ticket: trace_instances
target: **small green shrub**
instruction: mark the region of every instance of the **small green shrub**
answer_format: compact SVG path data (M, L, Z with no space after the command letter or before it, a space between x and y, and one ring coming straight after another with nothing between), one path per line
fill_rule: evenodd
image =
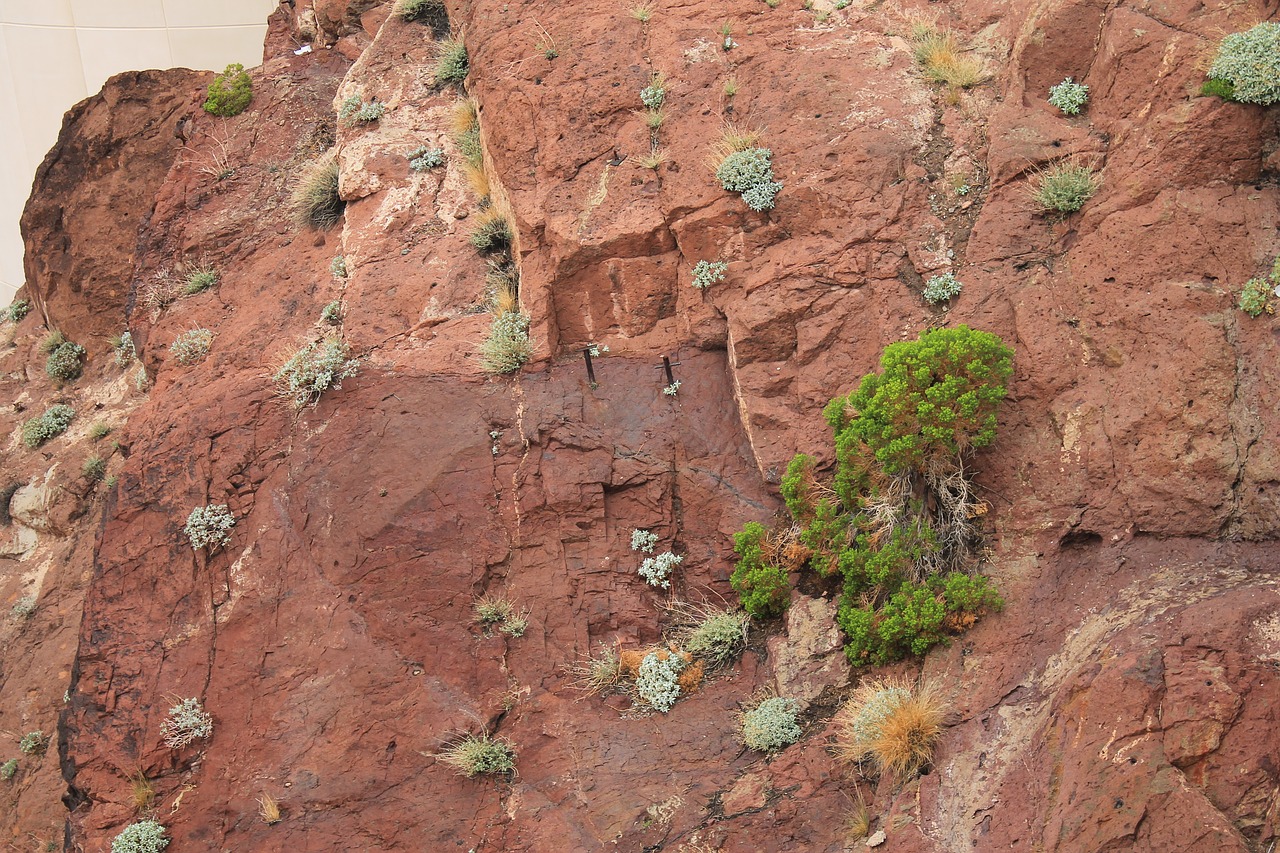
M1059 109L1066 115L1078 115L1082 107L1087 103L1089 87L1084 84L1074 83L1071 77L1067 77L1060 83L1050 88L1048 102Z
M394 14L401 19L407 21L418 21L427 20L447 14L445 3L441 0L397 0L394 9Z
M962 289L962 283L956 279L953 273L949 272L931 277L926 283L923 295L926 301L931 304L946 302L960 293Z
M91 440L96 442L104 438L112 432L112 427L108 424L104 422L95 422L90 427L88 431L88 436Z
M166 746L172 749L182 749L198 739L206 739L211 736L213 728L213 717L204 709L198 698L182 698L177 705L171 707L165 720L161 723L160 732Z
M517 370L532 357L532 346L528 333L529 317L517 311L507 311L497 316L493 321L488 338L480 346L481 367L484 371L494 374L503 374Z
M342 380L355 376L359 369L359 359L348 358L348 350L341 340L334 336L324 340L308 343L292 355L272 376L279 393L292 401L293 405L300 409L316 403L324 392L330 389L340 389Z
M33 595L28 595L18 600L13 606L11 610L11 616L17 620L24 621L32 617L37 609L37 598Z
M206 548L211 551L229 544L231 540L230 532L237 523L227 504L202 506L192 509L184 526L184 531L194 551Z
M23 444L29 448L35 448L52 438L64 433L74 418L76 413L73 407L61 404L56 404L45 411L42 415L26 421L22 429Z
M461 39L449 38L440 43L438 56L435 68L435 80L438 85L444 85L450 83L461 83L466 77L469 71L469 61L467 49Z
M214 335L210 330L201 328L188 330L180 335L171 344L169 348L171 355L178 364L188 366L198 363L208 355Z
M445 161L445 153L443 148L430 148L426 146L421 146L407 154L411 171L422 172L444 165Z
M1240 295L1238 304L1239 308L1251 317L1256 317L1264 312L1275 313L1275 304L1272 297L1280 298L1280 257L1277 257L1269 274L1265 279L1261 277L1249 280L1244 286Z
M341 255L337 255L331 260L330 269L332 277L336 280L344 280L348 278L349 274L348 266L345 257Z
M341 324L343 317L342 305L340 301L332 301L323 308L321 314L321 320L327 324L336 326Z
M3 318L15 323L19 322L27 316L31 308L30 303L26 300L16 300L4 310Z
M207 91L207 97L202 109L211 114L222 117L232 117L240 114L247 108L252 99L252 80L241 64L233 63L228 65L222 73L215 76Z
M61 381L72 381L81 375L85 349L79 345L69 341L65 341L59 344L50 351L45 364L46 373L51 377Z
M210 266L204 265L192 269L187 273L183 289L184 295L190 296L198 294L216 285L220 279L220 274L216 269Z
M641 101L646 110L657 111L663 107L665 100L665 81L663 75L659 73L653 73L649 85L641 89L639 95Z
M48 740L42 731L32 731L23 736L19 742L19 751L25 755L43 754L47 748Z
M360 123L370 123L380 120L385 112L385 105L375 99L364 103L359 96L352 95L344 100L339 111L339 118L346 126L350 127Z
M0 765L0 779L7 781L12 780L16 774L19 767L19 761L11 758Z
M725 279L727 270L726 262L700 260L694 267L692 273L692 283L694 287L702 290Z
M1200 92L1201 96L1217 97L1230 102L1235 102L1236 100L1234 87L1230 81L1216 78L1212 78L1207 80L1202 84Z
M778 615L789 605L790 587L786 570L767 561L764 555L764 541L768 531L763 525L755 522L745 524L742 531L734 535L734 547L739 559L730 579L733 589L739 594L743 607L751 616L762 619Z
M763 700L754 708L744 713L742 721L742 740L748 748L761 752L774 752L782 749L798 740L802 733L797 721L797 703L791 699L776 697Z
M1228 81L1233 87L1232 98L1241 102L1268 105L1280 102L1280 22L1262 22L1248 30L1227 35L1221 43L1213 63L1207 74L1208 78Z
M644 657L639 667L635 685L638 696L650 706L661 713L667 713L679 699L681 690L678 680L679 675L686 665L684 658L678 653L664 651L662 652L651 652Z
M100 457L95 455L87 458L82 465L81 473L85 478L95 481L102 481L105 477L107 466L106 461Z
M495 628L504 634L514 638L522 637L528 626L528 610L520 611L509 599L497 594L487 593L474 602L473 609L476 621L486 628L486 634L489 628Z
M339 178L339 167L336 151L330 151L303 167L292 190L290 204L295 221L300 225L326 229L333 227L342 217L345 205L340 193Z
M165 835L165 827L153 820L143 820L129 825L112 840L111 853L160 853L168 846L169 840Z
M774 207L776 194L784 187L782 183L775 181L771 163L771 150L763 148L747 148L743 150L734 151L723 158L716 171L716 176L725 190L740 193L744 201L751 209L759 211L768 210Z
M682 644L685 649L695 656L706 661L713 668L726 665L738 655L746 645L749 630L750 616L744 612L725 610L705 606L696 610L697 622L681 634Z
M633 529L631 536L631 550L638 551L651 554L660 538L655 534L647 530L641 529Z
M1078 211L1099 189L1100 181L1089 167L1068 162L1059 162L1038 173L1032 181L1032 197L1044 210L1066 213Z
M491 738L487 735L478 736L469 735L445 749L439 756L442 762L454 768L461 774L469 778L482 774L504 774L514 771L517 755L512 745L503 738Z
M670 576L676 567L682 563L683 557L670 552L666 552L647 558L643 561L639 569L639 573L652 586L668 589L670 588Z
M126 331L112 337L109 342L113 350L116 364L120 367L125 367L136 358L136 351L130 331Z

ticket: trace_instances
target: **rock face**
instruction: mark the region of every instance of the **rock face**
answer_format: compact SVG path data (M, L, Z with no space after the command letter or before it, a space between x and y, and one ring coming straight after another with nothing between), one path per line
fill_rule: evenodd
M1277 767L1280 639L1275 537L1280 527L1280 335L1273 315L1250 319L1234 307L1236 289L1280 255L1277 112L1198 97L1200 57L1266 10L1073 3L930 6L982 59L986 80L964 92L926 83L905 41L915 13L882 5L691 4L655 9L648 23L594 0L559 9L482 1L448 8L467 45L493 202L512 210L520 305L531 318L535 360L513 376L492 379L479 370L488 265L467 239L479 208L449 130L459 91L433 84L433 30L368 2L284 3L274 17L250 110L222 122L145 74L78 108L41 175L27 216L31 295L53 325L83 333L94 372L63 388L39 376L37 315L18 326L3 384L29 413L58 399L129 415L109 491L75 480L88 422L35 453L19 445L20 415L8 410L4 470L20 471L12 546L0 552L7 593L36 553L61 567L43 593L62 602L59 626L28 623L3 657L5 676L31 665L28 708L0 707L6 732L62 710L56 750L68 791L70 849L99 850L140 813L133 779L146 776L175 849L844 850L866 846L845 829L861 796L878 850L1265 850L1280 834ZM603 646L644 647L664 640L666 596L639 577L630 531L643 527L684 558L670 593L679 599L731 601L732 532L778 512L777 476L796 451L832 456L820 408L873 368L885 344L959 322L998 333L1016 349L1016 372L997 443L970 463L990 504L990 567L1009 605L922 664L948 692L953 710L931 770L918 780L870 779L830 757L831 715L852 684L824 598L797 593L787 619L756 626L744 657L663 714L640 714L624 695L584 696L571 669ZM751 212L705 166L724 121L759 130L783 187L773 211ZM297 347L336 332L361 361L359 374L299 412L279 397L270 377ZM768 689L805 700L802 740L768 758L740 744L737 714ZM154 134L117 147L144 162L110 218L93 213L114 178L68 192L72 176L107 174L99 127L152 112ZM287 200L306 163L336 146L344 217L329 232L296 226ZM1102 189L1079 213L1049 218L1027 199L1030 173L1065 156L1096 166ZM440 754L465 734L493 734L515 745L517 775L460 777ZM15 836L54 820L52 755L5 806ZM214 715L213 737L175 752L159 736L168 707L197 696ZM193 552L181 530L192 507L225 503L238 520L226 549ZM151 390L135 397L98 335L128 323ZM668 78L657 169L635 163L654 140L636 109L653 71ZM472 606L484 594L507 596L530 620L520 638L481 629ZM215 288L163 305L145 295L196 263L221 273ZM1044 102L1048 87L1069 75L1092 87L1085 114L1067 119ZM951 269L965 286L947 308L922 301L923 280ZM192 327L213 333L208 357L183 366L168 346ZM87 285L75 266L98 255L128 292ZM350 96L385 106L377 122L338 121L336 109ZM697 260L724 260L728 277L703 292L689 286ZM447 166L414 173L406 154L419 146L446 148ZM181 158L161 142L160 115L187 140ZM609 346L588 383L580 351L591 343ZM270 825L258 816L261 795L279 800L283 820ZM664 396L661 357L673 360L680 392ZM319 319L333 301L343 308L338 327Z

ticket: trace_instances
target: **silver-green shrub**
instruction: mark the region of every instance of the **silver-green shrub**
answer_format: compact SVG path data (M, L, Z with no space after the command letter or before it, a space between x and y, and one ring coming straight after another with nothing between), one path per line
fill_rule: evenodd
M124 367L136 358L136 350L130 331L125 331L111 339L110 343L114 351L114 356L117 366Z
M802 733L797 721L798 706L794 700L778 697L767 699L743 715L742 737L744 742L749 748L762 752L772 752L782 749L798 740Z
M339 111L339 117L348 127L358 123L369 123L380 120L385 111L385 105L375 99L367 102L362 102L359 96L350 96L343 101Z
M678 680L679 673L685 667L685 661L677 654L673 652L662 653L667 657L660 657L658 652L651 652L644 657L639 667L635 687L640 698L659 712L666 713L673 707L680 695Z
M658 536L650 531L642 529L633 529L631 536L631 550L636 551L641 551L645 553L652 553L658 541Z
M70 406L62 404L56 404L48 409L41 415L25 422L22 429L23 444L29 448L36 448L48 440L66 431L76 414L75 409Z
M74 342L66 341L52 349L47 358L45 369L49 376L62 381L70 381L79 377L82 370L82 363L85 352L84 348Z
M954 273L948 272L940 275L934 276L927 280L923 295L925 300L931 304L935 304L947 301L960 293L962 288L961 282L955 278Z
M326 323L332 325L338 325L342 322L343 316L342 306L340 301L332 301L323 308L321 314L321 320Z
M181 749L198 739L211 737L213 726L212 716L204 710L198 698L184 698L169 710L167 718L161 723L160 730L164 743L172 749Z
M722 160L716 171L716 176L725 190L740 193L745 203L753 210L761 211L774 208L776 194L784 187L782 183L775 181L771 163L771 150L762 148L749 148L744 150L732 152Z
M347 263L345 257L341 255L337 255L331 260L330 269L331 274L335 280L344 280L348 278L349 273Z
M15 323L21 321L30 311L30 303L26 300L15 300L3 313L3 318Z
M341 389L341 380L357 375L359 368L359 359L349 359L346 345L334 336L321 341L308 343L287 360L272 376L279 393L292 401L297 408L315 404L327 389Z
M190 513L184 527L184 531L195 551L205 547L211 550L230 544L231 539L230 532L237 522L226 504L196 507Z
M484 736L469 735L441 752L441 759L467 777L471 777L481 774L499 774L511 772L515 769L516 753L511 744L502 738L491 738Z
M670 552L665 552L652 557L646 558L642 563L639 569L639 574L646 579L650 585L666 589L670 588L670 576L676 567L682 563L683 557Z
M726 611L709 611L705 617L690 631L684 645L690 653L705 660L713 667L721 666L732 660L746 645L750 616L744 612Z
M1081 109L1087 102L1089 89L1087 85L1073 82L1072 77L1067 77L1060 83L1050 88L1047 101L1067 115L1078 115Z
M15 776L19 766L18 760L11 758L0 765L0 778L7 782Z
M462 40L450 38L440 42L439 52L435 68L435 79L438 84L442 85L452 82L461 83L466 77L469 71L469 62L467 50Z
M410 169L416 172L422 172L443 165L445 161L445 153L443 148L429 148L424 145L408 153Z
M28 733L21 738L19 742L19 751L26 755L37 754L42 754L47 747L48 741L42 731L34 731Z
M11 610L12 617L19 620L25 620L33 616L37 608L37 598L33 595L28 595L18 600L13 606Z
M724 280L727 270L726 262L700 260L694 267L692 271L692 283L695 288L704 289L714 284Z
M508 373L518 369L532 357L532 346L528 335L529 319L526 315L515 311L507 311L496 317L492 324L488 338L480 345L481 368L489 373L496 374Z
M153 820L143 820L129 825L112 840L111 853L159 853L168 846L169 840L165 835L165 827Z
M642 103L647 110L660 110L665 101L665 92L664 81L660 75L655 75L648 86L640 90L639 96Z
M169 348L171 354L177 363L186 366L198 363L208 355L214 335L209 329L198 328L189 330L181 334L171 344Z
M1229 81L1233 87L1233 98L1238 101L1266 105L1280 102L1280 22L1262 22L1248 30L1227 35L1222 41L1212 65L1207 74L1209 78Z

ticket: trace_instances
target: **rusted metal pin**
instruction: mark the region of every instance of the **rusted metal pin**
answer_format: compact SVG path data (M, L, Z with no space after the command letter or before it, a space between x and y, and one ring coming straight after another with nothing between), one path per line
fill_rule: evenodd
M597 386L592 360L591 347L586 347L583 351L587 374L590 384L593 388Z

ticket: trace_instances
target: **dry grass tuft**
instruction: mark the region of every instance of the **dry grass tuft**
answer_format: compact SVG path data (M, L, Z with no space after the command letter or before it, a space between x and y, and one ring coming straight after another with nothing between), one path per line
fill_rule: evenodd
M678 673L677 680L681 696L690 695L698 690L705 678L705 668L702 660L694 660Z
M905 679L870 679L862 682L851 698L836 715L837 734L834 752L839 760L856 764L869 760L880 772L888 772L901 780L912 776L929 763L942 730L946 706L939 689L931 684L913 684Z
M458 101L453 108L449 117L449 124L450 134L456 137L471 131L478 127L478 104L473 98L465 98Z
M618 686L622 676L616 647L601 643L599 653L565 668L573 679L571 688L591 694L600 694L611 690Z
M975 85L984 79L981 62L977 57L964 55L955 34L948 30L939 30L931 25L918 23L912 27L911 43L913 55L928 80L959 88L967 88Z
M154 802L156 793L154 787L143 771L139 769L130 779L133 805L138 812L146 812L150 810Z
M491 186L488 174L482 163L477 164L468 160L463 163L462 170L469 186L475 196L480 200L481 204L487 203L491 194Z
M757 147L762 135L760 131L743 127L727 122L722 127L720 138L711 146L708 164L713 172L719 169L720 165L729 155Z
M277 800L269 794L264 792L258 799L259 807L259 815L266 824L271 825L277 823L282 819L280 807Z
M345 204L339 193L339 169L336 149L332 149L303 167L299 174L291 194L290 205L292 215L296 223L305 227L314 227L324 230L331 228L341 219Z
M668 151L665 147L656 147L646 154L632 157L631 160L637 165L643 168L654 170L659 169L662 164L669 161L670 157Z

